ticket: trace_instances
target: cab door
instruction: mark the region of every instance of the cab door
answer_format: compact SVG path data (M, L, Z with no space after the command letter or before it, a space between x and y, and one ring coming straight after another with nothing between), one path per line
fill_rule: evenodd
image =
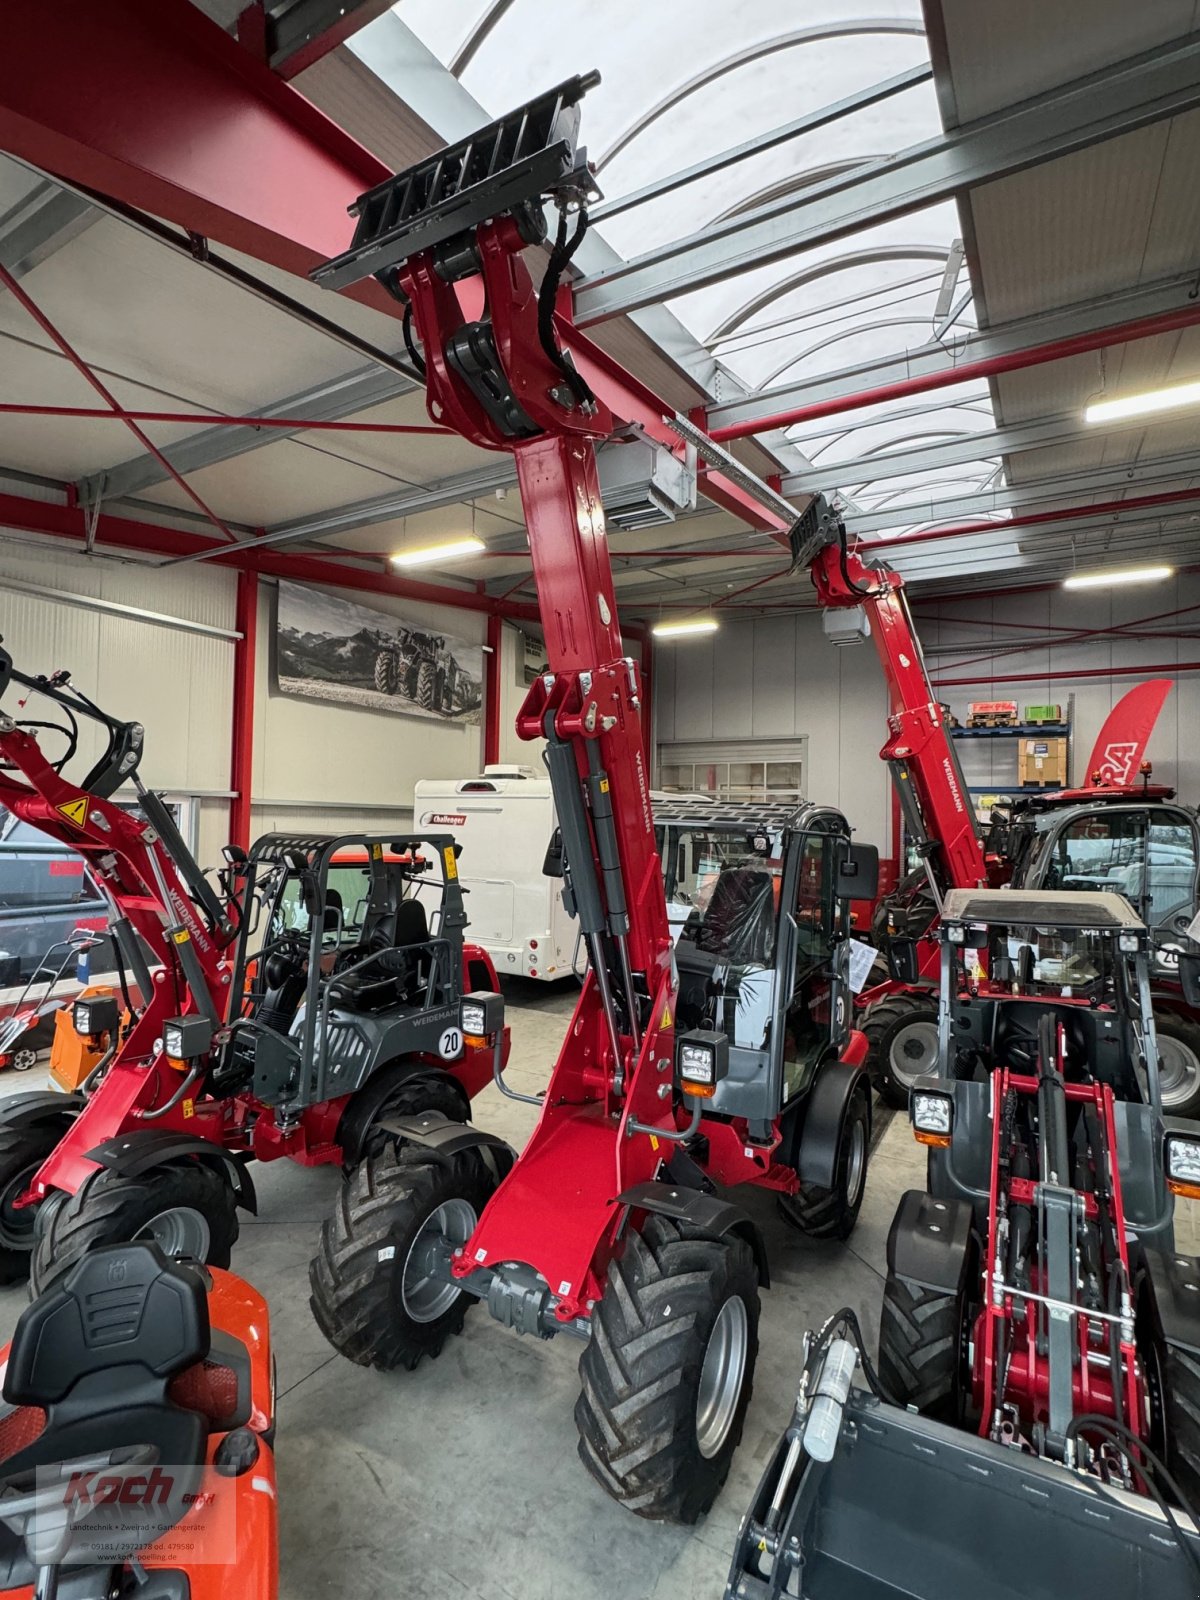
M791 916L795 927L795 957L792 994L786 1015L783 1055L783 1104L808 1089L818 1065L828 1053L831 1037L832 976L831 949L840 908L834 896L835 861L838 836L832 832L812 831L801 836L795 847L798 859L792 894Z

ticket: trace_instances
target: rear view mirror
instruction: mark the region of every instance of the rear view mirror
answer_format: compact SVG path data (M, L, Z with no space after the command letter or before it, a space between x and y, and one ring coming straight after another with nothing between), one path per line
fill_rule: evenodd
M1178 956L1178 972L1185 1002L1190 1008L1200 1008L1200 952L1185 952Z
M887 962L890 975L894 981L907 985L915 984L919 977L919 960L916 940L906 937L890 939L887 950Z
M564 875L564 854L562 834L561 828L556 827L550 839L544 860L543 869L543 875L561 879Z
M875 846L847 843L837 862L835 893L838 899L874 900L878 893L879 869L879 852Z

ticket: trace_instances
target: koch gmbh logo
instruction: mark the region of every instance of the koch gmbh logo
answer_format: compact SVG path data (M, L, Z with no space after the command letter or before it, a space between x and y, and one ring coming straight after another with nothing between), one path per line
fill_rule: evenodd
M153 1447L143 1446L93 1458L80 1458L38 1469L32 1503L23 1507L26 1541L44 1536L63 1550L61 1561L73 1565L112 1565L153 1549L155 1556L187 1566L198 1564L227 1564L236 1558L235 1524L236 1493L233 1481L205 1471L203 1465L169 1465L152 1460ZM0 1518L4 1513L5 1496L0 1495Z
M1138 749L1138 742L1114 742L1105 746L1102 760L1097 770L1097 775L1101 784L1126 785L1132 781L1134 760Z

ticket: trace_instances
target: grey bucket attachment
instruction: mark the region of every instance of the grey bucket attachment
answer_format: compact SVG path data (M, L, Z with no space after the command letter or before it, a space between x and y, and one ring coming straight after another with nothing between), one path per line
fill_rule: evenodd
M846 1403L842 1433L832 1461L825 1467L802 1455L791 1482L778 1494L790 1442L785 1434L761 1481L750 1513L741 1526L725 1597L733 1600L987 1600L1196 1600L1198 1571L1185 1557L1170 1527L1151 1500L1107 1488L1094 1479L881 1402L856 1389ZM1200 1538L1183 1512L1174 1513L1195 1556L1200 1561ZM771 1503L778 1495L782 1510L776 1534L763 1533Z

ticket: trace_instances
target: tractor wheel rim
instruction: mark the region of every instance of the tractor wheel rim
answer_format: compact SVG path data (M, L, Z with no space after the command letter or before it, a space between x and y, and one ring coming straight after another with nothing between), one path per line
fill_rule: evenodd
M748 1349L748 1317L744 1301L734 1294L722 1305L707 1344L698 1387L696 1414L697 1439L701 1455L710 1460L719 1453L727 1439L735 1417L743 1389Z
M179 1206L166 1209L150 1218L135 1237L156 1242L168 1258L183 1257L203 1262L207 1261L211 1243L211 1229L208 1221L200 1211L193 1207Z
M41 1164L41 1160L35 1160L15 1174L0 1196L0 1246L26 1252L30 1250L38 1207L33 1205L16 1209L13 1203L29 1186Z
M913 1021L900 1028L893 1039L889 1054L891 1070L897 1082L909 1089L917 1077L932 1070L936 1062L938 1043L938 1031L936 1022L923 1019Z
M21 1072L29 1070L36 1064L37 1052L32 1048L22 1048L13 1052L10 1063L13 1070Z
M1158 1040L1160 1088L1164 1111L1192 1100L1200 1088L1200 1057L1185 1041L1159 1033Z
M856 1119L850 1130L850 1148L848 1158L845 1191L847 1204L852 1207L857 1203L862 1192L866 1163L866 1132L862 1122Z
M436 1270L439 1258L465 1244L477 1225L477 1215L473 1206L463 1198L453 1198L445 1201L432 1212L420 1229L407 1254L401 1281L401 1296L405 1312L412 1321L422 1324L434 1322L454 1305L462 1291L456 1283L446 1281Z

